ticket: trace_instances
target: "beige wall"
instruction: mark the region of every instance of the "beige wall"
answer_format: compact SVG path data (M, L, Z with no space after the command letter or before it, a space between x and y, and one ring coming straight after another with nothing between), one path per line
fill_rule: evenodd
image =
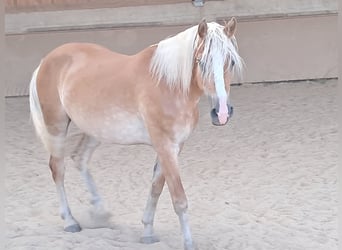
M246 67L245 82L279 81L337 77L337 16L316 16L314 17L290 18L286 19L257 21L240 23L238 36L241 55L246 59Z
M217 6L211 5L210 9L197 8L186 17L175 19L176 11L159 15L151 16L143 14L138 17L136 9L131 9L133 17L129 19L111 20L109 26L107 21L117 9L129 12L127 8L110 9L106 12L86 12L86 16L82 11L79 16L75 15L70 20L69 26L54 20L49 13L44 16L24 15L7 16L6 55L6 95L26 95L28 91L28 85L31 73L44 55L57 46L67 42L81 41L86 42L95 42L122 53L132 54L170 35L177 33L201 20L197 16L208 16L208 20L221 19L216 13L220 13ZM290 10L276 14L275 7L270 5L267 10L255 9L250 16L242 16L248 8L235 5L231 8L238 14L238 29L237 36L240 52L246 63L246 67L243 82L254 82L292 80L337 77L337 15L333 12L334 4L324 6L318 4L309 8L305 6L297 6L303 11L289 17ZM90 13L103 13L103 17L98 19L91 19L99 22L94 26L90 26L81 20L87 20ZM69 12L53 12L68 19ZM123 21L136 21L137 17L141 26ZM160 20L160 25L148 22L152 20ZM222 4L226 1L215 1L206 3ZM174 7L167 4L164 10L169 10ZM156 6L151 12L160 10L161 6ZM260 13L270 13L265 16ZM296 0L290 0L286 3L293 2ZM227 19L232 13L228 12ZM297 1L302 3L308 0ZM245 0L240 0L241 4ZM82 26L77 26L78 22Z

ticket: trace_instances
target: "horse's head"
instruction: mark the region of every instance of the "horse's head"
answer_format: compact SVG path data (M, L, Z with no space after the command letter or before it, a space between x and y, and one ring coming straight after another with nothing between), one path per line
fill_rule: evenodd
M212 99L213 109L211 113L213 125L223 125L227 123L229 118L232 114L232 108L229 103L230 84L233 76L233 72L240 74L243 62L239 55L236 40L234 35L236 31L237 22L235 18L233 18L223 26L216 23L208 23L204 20L199 23L196 38L194 58L194 69L193 76L199 87L207 95Z

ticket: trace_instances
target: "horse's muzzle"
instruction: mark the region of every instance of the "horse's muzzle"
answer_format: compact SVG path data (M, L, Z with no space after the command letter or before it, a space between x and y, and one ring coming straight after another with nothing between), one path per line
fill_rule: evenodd
M231 106L227 104L229 117L228 118L226 123L225 124L221 124L218 117L216 108L213 108L210 113L211 118L212 122L213 125L217 126L221 126L226 125L232 116L233 114L233 106Z

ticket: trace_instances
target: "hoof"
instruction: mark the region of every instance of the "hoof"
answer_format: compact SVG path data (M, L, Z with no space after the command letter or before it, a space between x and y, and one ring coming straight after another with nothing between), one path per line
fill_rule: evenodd
M184 250L198 250L198 248L194 246L190 246L184 245Z
M152 244L160 241L159 237L155 236L145 236L140 238L140 242L144 244Z
M198 248L196 244L191 241L192 242L184 242L184 250L198 250Z
M77 224L73 224L75 225L71 225L64 228L64 231L68 232L72 232L72 233L76 232L80 232L82 230L80 226Z

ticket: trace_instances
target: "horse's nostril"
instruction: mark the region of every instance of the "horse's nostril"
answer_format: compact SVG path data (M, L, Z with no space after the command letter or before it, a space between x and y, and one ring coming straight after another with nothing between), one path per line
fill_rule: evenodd
M227 104L229 117L227 120L228 121L224 124L221 124L218 117L216 108L213 108L210 113L211 118L212 122L213 125L218 126L226 125L231 117L232 117L234 109L233 106L231 106Z
M227 105L228 107L228 113L230 118L231 118L234 112L234 110L233 106Z

